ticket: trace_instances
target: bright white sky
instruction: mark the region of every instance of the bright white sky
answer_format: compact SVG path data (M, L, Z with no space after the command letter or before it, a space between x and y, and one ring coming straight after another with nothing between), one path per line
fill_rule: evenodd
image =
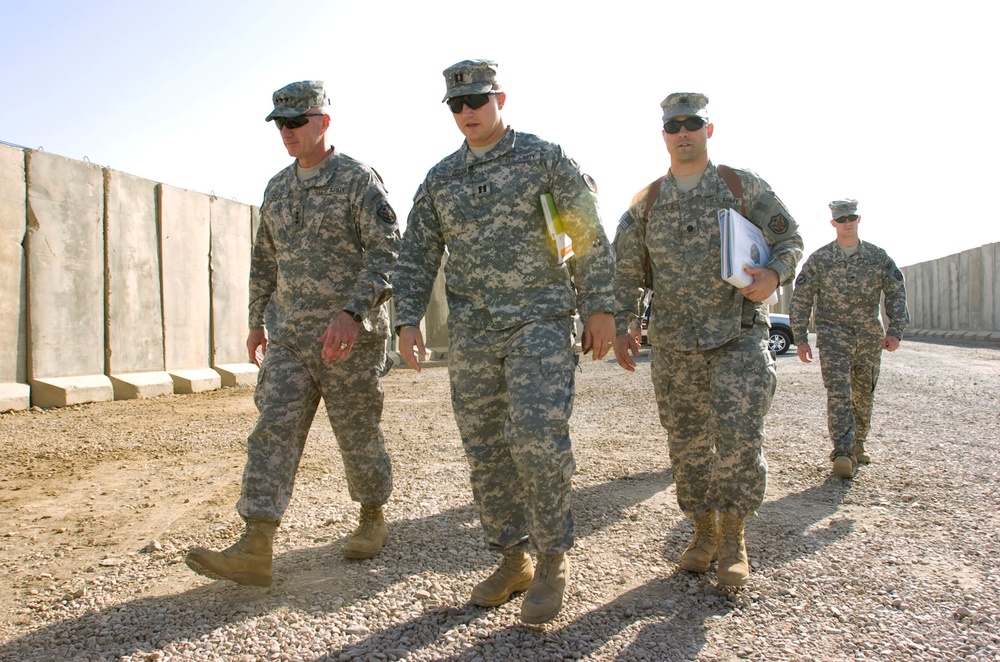
M660 100L674 90L705 92L716 131L708 146L714 162L753 169L770 183L801 225L807 254L834 238L827 203L834 198L858 198L862 237L887 249L901 267L1000 240L993 194L999 183L1000 130L995 115L1000 42L1000 4L981 0L788 2L510 0L490 3L415 1L107 0L0 0L0 140L91 162L176 186L259 205L268 178L290 162L272 123L264 123L273 90L298 79L325 79L332 102L332 142L343 152L370 164L382 174L397 212L404 219L418 185L431 165L460 146L462 137L443 103L443 68L465 58L494 58L508 98L504 116L510 126L560 143L599 183L604 224L610 237L634 193L666 170L669 161L660 136Z

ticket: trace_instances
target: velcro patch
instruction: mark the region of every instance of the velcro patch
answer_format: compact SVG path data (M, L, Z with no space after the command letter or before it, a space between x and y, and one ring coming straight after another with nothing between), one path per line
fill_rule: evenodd
M785 215L779 213L771 218L768 227L776 234L783 234L788 230L789 224L788 220L783 216Z
M804 273L800 273L797 278L796 277L795 284L796 286L800 286L804 284L806 282L806 278Z
M378 217L383 221L390 224L394 224L397 218L395 212L387 202L384 202L378 207L377 212Z

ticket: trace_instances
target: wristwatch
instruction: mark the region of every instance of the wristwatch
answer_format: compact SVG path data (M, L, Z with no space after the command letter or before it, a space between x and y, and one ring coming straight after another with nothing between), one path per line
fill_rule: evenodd
M353 311L346 309L342 311L351 316L353 320L357 323L362 323L364 319L363 316Z

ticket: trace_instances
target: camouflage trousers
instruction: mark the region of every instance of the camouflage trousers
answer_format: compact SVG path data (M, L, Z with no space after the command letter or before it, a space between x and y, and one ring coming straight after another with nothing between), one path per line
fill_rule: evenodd
M842 455L852 457L855 441L866 441L870 428L874 399L874 394L880 372L882 335L876 338L860 335L826 332L818 341L822 377L827 394L828 430L833 443L832 459Z
M704 351L676 351L657 346L652 353L652 377L661 423L668 432L669 451L679 507L689 517L694 518L710 510L725 510L744 517L754 514L762 503L766 487L767 465L763 452L764 418L770 408L776 386L775 356L768 350L765 330L754 326L720 347Z
M571 509L571 481L575 468L568 423L572 412L576 359L571 346L571 317L534 321L516 329L493 331L471 328L449 320L449 372L453 409L471 471L471 483L487 545L495 551L526 549L530 541L539 553L560 554L573 546L574 524Z
M385 341L354 344L349 358L326 362L320 355L322 344L302 350L270 342L259 374L254 399L260 414L256 426L247 439L248 458L243 475L241 496L236 509L246 519L280 521L290 501L297 470L307 437L321 398L325 404L329 420L343 459L349 494L352 500L363 503L384 504L392 491L392 469L380 423L384 397L381 376L385 362L385 345Z

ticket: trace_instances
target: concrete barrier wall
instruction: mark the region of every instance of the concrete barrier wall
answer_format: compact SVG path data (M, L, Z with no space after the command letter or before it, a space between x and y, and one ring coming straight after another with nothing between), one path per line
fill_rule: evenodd
M246 345L249 297L247 279L252 251L253 214L248 206L229 200L213 198L210 207L211 253L210 257L212 366L220 375L224 386L249 385L256 382L256 368L248 362Z
M245 357L247 282L253 232L260 216L254 207L157 183L117 171L47 153L0 145L0 343L9 350L0 354L0 412L32 406L51 407L99 400L149 397L166 393L182 393L254 382L257 370Z
M911 327L906 335L1000 341L1000 244L992 243L959 253L901 268L906 280L908 305L911 316Z
M129 174L106 169L104 175L106 219L105 230L107 269L107 313L105 317L108 351L105 372L111 379L115 399L128 399L173 393L172 381L164 369L163 323L156 197L156 182L139 178Z
M26 189L23 151L0 144L0 349L0 411L25 408L29 405L30 390L27 384L27 334L26 277L23 244L26 232Z
M32 402L41 406L62 406L97 400L110 400L113 396L111 382L105 375L105 274L103 173L98 166L42 152L29 151L26 160L27 201L27 231L25 243L28 304L28 382L32 388Z
M50 154L0 145L0 345L9 351L0 352L0 411L36 406L60 406L97 400L139 398L254 383L257 370L246 357L248 278L253 236L259 224L259 208L146 180L110 169ZM988 245L904 268L914 335L1000 340L1000 244ZM447 351L447 307L440 273L423 326L427 347L439 356ZM786 311L792 288L783 288L776 311Z

